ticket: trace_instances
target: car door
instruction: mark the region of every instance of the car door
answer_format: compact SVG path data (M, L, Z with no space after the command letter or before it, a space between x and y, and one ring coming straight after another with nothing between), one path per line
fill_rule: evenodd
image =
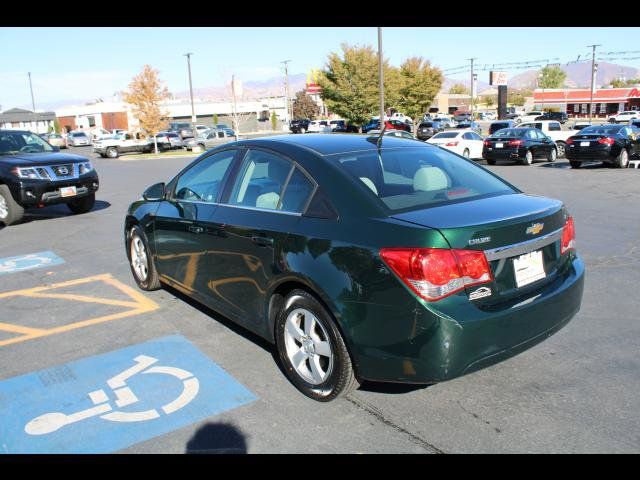
M208 279L206 268L207 258L217 246L215 240L219 232L216 226L210 223L226 181L232 169L239 150L233 148L204 156L181 172L167 187L168 197L159 204L154 223L154 235L156 250L156 263L160 276L190 294L197 294L206 297Z
M238 168L233 183L229 183L224 195L224 199L214 214L214 220L220 233L215 239L215 255L210 256L207 264L209 293L217 305L218 309L253 331L262 331L269 287L274 278L287 269L283 253L289 230L294 230L315 188L315 184L301 168L290 159L270 151L251 147L246 152Z
M470 137L469 144L470 146L471 158L482 158L483 140L481 136L474 132L469 132Z
M554 141L539 129L534 132L537 138L538 145L537 156L540 157L547 157L551 151L555 146Z

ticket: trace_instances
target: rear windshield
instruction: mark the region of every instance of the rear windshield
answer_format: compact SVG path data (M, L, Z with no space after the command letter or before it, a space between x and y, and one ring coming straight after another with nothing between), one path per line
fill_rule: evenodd
M393 212L414 210L490 196L515 193L515 189L477 165L450 152L434 147L421 148L390 148L379 151L352 152L328 156L357 180L363 182L384 205Z
M75 137L85 137L88 136L84 133L72 133L72 136Z
M493 133L492 136L495 137L523 137L529 129L523 128L504 128Z
M431 122L425 122L421 124L420 127L432 127L433 125L433 123Z
M432 137L432 139L449 138L454 138L458 136L459 134L459 132L442 132L444 133L439 133Z
M600 134L604 135L617 134L620 130L620 129L624 128L624 125L621 126L607 125L605 126L590 126L585 128L581 130L581 134Z

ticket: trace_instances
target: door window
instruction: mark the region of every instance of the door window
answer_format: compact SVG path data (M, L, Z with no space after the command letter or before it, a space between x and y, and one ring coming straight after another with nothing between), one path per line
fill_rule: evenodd
M195 201L209 203L215 203L219 194L223 180L229 168L236 153L236 150L227 150L209 156L203 159L181 175L176 185L174 198L180 200Z

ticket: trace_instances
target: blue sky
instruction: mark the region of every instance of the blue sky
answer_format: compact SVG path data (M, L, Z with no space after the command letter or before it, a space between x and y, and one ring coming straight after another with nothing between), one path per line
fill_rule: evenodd
M281 61L290 59L289 74L307 73L310 68L322 68L330 52L339 51L341 42L377 47L377 31L375 27L306 27L234 28L206 27L181 28L159 27L81 28L77 27L37 28L0 28L0 42L3 46L3 67L0 76L0 109L5 110L17 106L30 107L31 101L27 72L31 72L36 105L44 103L111 96L114 92L126 89L131 79L147 63L160 71L161 78L172 92L189 90L185 53L192 52L192 71L194 88L226 84L233 73L243 81L259 81L284 74ZM385 56L395 66L410 56L422 56L443 70L468 64L468 58L477 57L476 63L500 63L559 58L561 63L589 56L591 50L586 45L599 44L598 52L640 51L640 28L554 27L483 28L385 27L383 31L383 48ZM611 61L640 69L640 59ZM488 81L488 72L479 72L479 80ZM463 73L451 77L467 79L469 74ZM523 70L509 72L514 75Z

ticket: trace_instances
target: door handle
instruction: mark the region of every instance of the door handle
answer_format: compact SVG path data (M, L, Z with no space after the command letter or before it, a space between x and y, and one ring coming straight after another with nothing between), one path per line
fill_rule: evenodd
M188 230L193 233L199 234L204 232L204 228L200 226L196 226L192 225L188 227Z
M274 239L269 237L256 236L252 236L254 237L251 237L252 242L260 246L272 246L274 242Z

